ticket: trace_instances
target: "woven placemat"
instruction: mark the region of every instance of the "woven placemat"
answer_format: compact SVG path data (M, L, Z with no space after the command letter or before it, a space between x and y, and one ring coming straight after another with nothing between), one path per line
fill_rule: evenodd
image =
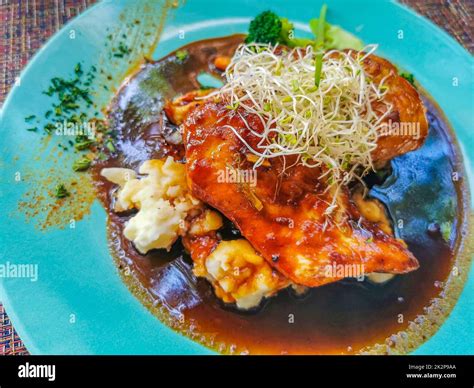
M97 1L95 0L0 0L0 106L23 68L32 56L44 43L53 34L65 23ZM474 0L401 0L401 2L408 5L421 14L429 18L453 36L473 54L474 50L473 28ZM10 321L1 304L0 305L0 354L29 354L14 330Z

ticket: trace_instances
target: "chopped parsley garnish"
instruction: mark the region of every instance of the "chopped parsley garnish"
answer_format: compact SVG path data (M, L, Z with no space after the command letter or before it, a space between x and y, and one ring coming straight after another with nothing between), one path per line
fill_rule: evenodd
M48 121L43 125L44 131L48 134L52 134L59 129L66 131L71 127L78 133L75 139L77 144L74 148L79 151L86 150L95 143L87 134L81 134L81 131L87 131L85 127L91 123L86 113L80 110L92 108L93 104L89 88L95 78L97 68L93 66L86 72L80 62L74 68L73 76L69 78L53 77L48 88L43 93L48 96L55 99L50 108L44 114L44 118ZM25 118L25 122L30 122L37 118L34 114ZM29 131L36 131L36 128L28 128Z
M47 135L65 136L64 141L66 145L62 142L57 144L59 150L69 151L71 148L78 152L89 150L95 151L101 143L110 142L105 146L110 150L115 150L106 124L98 118L99 112L90 115L86 113L94 106L89 88L96 76L97 68L92 65L87 72L79 62L74 68L71 77L53 77L48 87L43 93L52 99L50 107L43 115L43 121L34 115L27 116L24 121L29 123L34 121L37 126L31 125L26 130L35 132L42 127ZM72 165L72 169L77 172L87 170L92 162L92 158L82 155ZM59 199L72 195L63 183L56 186L52 195ZM95 137L97 133L101 134L98 141Z
M93 140L89 139L82 140L76 139L76 143L74 146L76 150L80 151L88 149L94 142Z
M444 240L448 243L450 240L452 229L452 222L448 221L444 222L443 222L440 227L441 234Z
M112 55L115 57L122 58L126 55L128 55L133 51L122 42L120 42L118 46L115 50L116 52Z
M183 62L188 58L189 54L189 52L188 51L184 49L185 50L178 50L175 55L177 59L181 62Z
M90 166L91 164L91 160L85 157L75 161L73 165L73 170L77 172L79 171L83 171L87 170Z
M107 155L102 152L99 152L98 157L99 160L104 161L107 159Z
M82 67L80 63L78 63L75 67L75 72L79 77L82 76L83 72Z
M109 139L105 144L106 148L112 153L113 153L117 150L116 149L112 141Z
M31 115L26 117L25 118L25 122L30 123L35 120L36 116L35 115Z
M45 132L48 134L54 133L53 132L56 128L55 124L49 123L44 126L44 127Z
M55 197L59 199L67 197L71 194L69 192L66 188L64 184L58 184L55 188Z

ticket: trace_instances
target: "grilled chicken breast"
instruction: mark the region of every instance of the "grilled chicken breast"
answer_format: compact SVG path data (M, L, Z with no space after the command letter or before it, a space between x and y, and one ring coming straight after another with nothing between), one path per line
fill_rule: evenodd
M399 75L396 67L388 61L375 55L370 55L364 59L363 64L366 75L372 78L373 82L378 85L383 81L383 85L388 88L382 102L374 102L371 107L376 111L385 112L388 104L391 108L389 115L384 121L385 127L379 133L377 147L372 153L372 158L377 166L382 166L391 159L397 156L419 148L424 142L428 134L428 125L425 108L417 91L407 80ZM357 51L352 54L354 56L358 55Z
M403 242L382 231L376 224L364 220L350 199L348 189L342 187L338 193L330 193L327 183L320 179L321 171L316 168L309 168L294 164L291 158L276 158L253 170L253 162L249 159L248 148L234 132L255 149L259 139L248 130L246 123L256 132L262 131L262 124L256 116L247 115L245 111L227 109L223 103L209 101L192 109L183 124L188 184L194 196L220 211L238 227L242 234L270 265L297 284L314 287L340 280L348 275L338 270L356 264L365 273L376 272L405 273L418 268L418 262L408 250ZM330 220L325 213L334 195L338 195L338 210ZM242 179L250 172L255 171L255 179Z

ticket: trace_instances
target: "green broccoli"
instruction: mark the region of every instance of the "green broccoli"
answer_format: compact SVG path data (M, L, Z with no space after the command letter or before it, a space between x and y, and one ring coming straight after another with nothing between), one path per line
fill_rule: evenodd
M291 47L303 47L316 44L314 39L300 38L294 37L294 25L287 18L283 18L271 11L265 11L256 16L250 23L249 33L245 41L246 44L254 42L260 43L281 44ZM351 48L357 50L361 50L364 45L361 40L340 27L325 22L324 45L324 49L340 49ZM318 33L318 19L311 19L310 23L310 27L316 37Z
M282 29L282 21L278 15L271 11L265 11L255 17L251 22L249 28L249 33L245 41L247 43L257 42L258 43L269 43L274 45L280 42Z
M294 38L294 25L286 18L282 18L273 12L271 11L264 11L258 15L250 22L249 33L244 43L250 43L254 42L259 43L269 43L273 45L280 44L286 45L290 47L305 46L312 43L311 39Z

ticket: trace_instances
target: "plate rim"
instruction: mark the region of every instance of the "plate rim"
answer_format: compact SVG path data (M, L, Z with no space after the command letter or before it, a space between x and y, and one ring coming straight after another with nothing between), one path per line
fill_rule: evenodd
M54 44L60 37L66 29L81 19L86 18L97 9L106 5L110 5L110 3L104 1L100 1L87 9L83 12L67 22L49 38L48 38L30 59L19 75L20 79L29 72L31 68L35 66L38 60L50 46ZM398 2L394 0L385 1L402 9L411 16L422 21L433 31L433 35L436 36L441 34L445 40L463 56L467 56L472 62L472 54L445 30L426 17L418 13L407 5ZM23 333L19 332L24 330L18 316L16 315L15 310L11 305L8 297L2 293L2 303L6 308L8 314L15 328L29 351L27 328L25 328ZM11 105L19 85L14 84L3 103L0 112L0 122ZM471 181L474 177L472 172L467 169L467 178ZM469 155L468 149L462 152L463 160ZM442 326L451 318L448 316L443 323ZM456 129L453 127L453 131L457 136ZM167 327L165 323L159 322L163 326ZM467 182L466 186L469 192L469 185ZM467 285L468 281L467 279L463 287ZM458 143L462 144L456 136ZM466 169L466 163L462 163ZM23 329L17 330L18 326ZM471 199L473 193L470 191ZM472 212L472 204L470 208ZM457 301L453 308L457 305ZM5 218L6 222L9 219ZM186 5L180 5L181 7Z

